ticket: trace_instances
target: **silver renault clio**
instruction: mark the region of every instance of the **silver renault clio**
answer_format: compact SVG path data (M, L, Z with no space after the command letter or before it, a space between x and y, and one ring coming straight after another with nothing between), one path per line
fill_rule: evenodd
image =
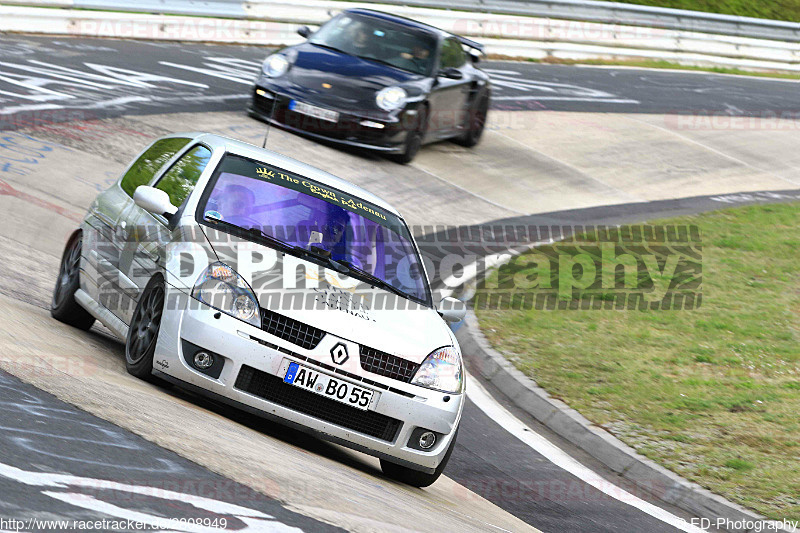
M98 320L125 342L127 372L142 379L160 378L378 457L385 475L413 486L428 486L439 477L452 452L464 402L464 374L459 346L447 323L463 319L464 305L447 297L434 306L423 260L405 221L388 203L349 182L282 155L205 132L164 136L151 144L130 164L117 183L96 197L78 230L71 235L65 248L51 306L52 317L84 330Z

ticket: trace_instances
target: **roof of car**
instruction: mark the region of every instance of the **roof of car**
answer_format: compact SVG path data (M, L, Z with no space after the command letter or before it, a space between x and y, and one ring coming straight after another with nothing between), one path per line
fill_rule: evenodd
M371 16L412 27L429 31L432 31L441 35L448 36L453 35L441 29L424 23L400 16L380 11L362 8L353 8L345 10L345 12L350 13Z
M485 46L472 40L456 34L451 33L437 27L411 19L404 17L380 11L362 8L354 8L343 11L349 13L365 15L374 17L404 25L436 33L442 37L455 37L465 45L483 52Z
M258 147L254 145L219 135L201 132L174 134L169 136L187 136L209 145L213 148L223 148L228 152L266 163L303 176L324 184L360 199L365 200L394 214L400 216L399 212L390 204L381 198L351 182L307 164L273 151Z

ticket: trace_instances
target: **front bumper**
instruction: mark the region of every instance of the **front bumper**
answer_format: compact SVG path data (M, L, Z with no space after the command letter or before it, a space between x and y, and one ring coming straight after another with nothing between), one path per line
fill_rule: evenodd
M317 103L307 95L295 95L290 92L278 92L273 88L258 84L253 89L251 102L248 112L251 116L276 125L289 131L316 139L353 147L388 153L400 153L404 152L408 129L405 124L413 122L413 116L416 112L411 108L411 116L406 117L407 110L397 118L388 114L365 111L359 112L342 109L336 109L322 103ZM289 109L289 103L293 99L339 112L338 122L333 122L305 115ZM369 125L369 123L382 124L382 128Z
M154 359L154 374L243 409L372 455L431 474L443 459L459 421L463 406L463 394L446 394L375 375L343 376L333 366L320 361L320 354L327 353L337 343L347 343L349 353L359 354L358 345L328 333L314 350L307 350L225 314L215 318L216 311L198 302L193 302L189 310L165 310ZM381 395L370 411L363 411L284 383L282 373L288 361L297 362L362 388L368 388ZM189 364L194 354L184 352L193 346L220 355L224 360L218 379L202 373ZM420 427L441 435L431 450L423 451L412 447L412 435Z

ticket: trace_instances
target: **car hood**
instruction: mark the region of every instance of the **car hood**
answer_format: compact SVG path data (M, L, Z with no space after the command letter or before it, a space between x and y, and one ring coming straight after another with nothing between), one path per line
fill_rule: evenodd
M287 75L291 83L313 96L314 101L327 105L367 109L375 108L375 93L383 88L421 80L423 76L347 54L324 48L309 43L305 43L294 48L296 58Z
M342 275L338 279L331 277L329 270L310 262L231 235L225 243L215 243L212 247L218 259L241 273L252 286L262 307L317 328L338 337L419 363L435 349L453 344L449 328L434 309L411 302L392 293ZM247 264L253 264L255 269L240 263L244 256L253 259ZM271 269L259 268L261 264L275 264ZM358 283L357 287L348 289L336 285L353 285ZM329 276L314 274L328 270Z

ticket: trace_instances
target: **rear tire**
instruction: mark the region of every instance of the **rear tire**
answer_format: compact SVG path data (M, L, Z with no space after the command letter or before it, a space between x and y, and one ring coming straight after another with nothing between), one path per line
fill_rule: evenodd
M126 340L125 350L126 368L129 374L147 381L152 381L153 360L165 304L165 290L164 283L160 276L155 276L148 284L142 293L133 315Z
M380 459L380 463L382 471L387 477L405 484L419 488L428 487L438 480L446 466L454 449L458 433L456 432L442 461L433 473L427 473L412 469L389 461L384 459Z
M424 107L420 107L418 113L416 123L414 128L408 132L403 152L392 156L393 160L401 164L408 164L415 158L422 146L422 143L427 126L427 109Z
M478 144L482 136L485 126L488 113L489 101L488 95L482 97L475 108L469 110L466 119L465 127L466 131L460 136L454 139L454 142L466 147L473 147Z
M52 298L50 311L52 317L64 323L82 330L89 330L96 319L75 300L74 295L80 287L80 262L82 247L82 232L79 230L74 233L68 241L62 256L59 272Z

